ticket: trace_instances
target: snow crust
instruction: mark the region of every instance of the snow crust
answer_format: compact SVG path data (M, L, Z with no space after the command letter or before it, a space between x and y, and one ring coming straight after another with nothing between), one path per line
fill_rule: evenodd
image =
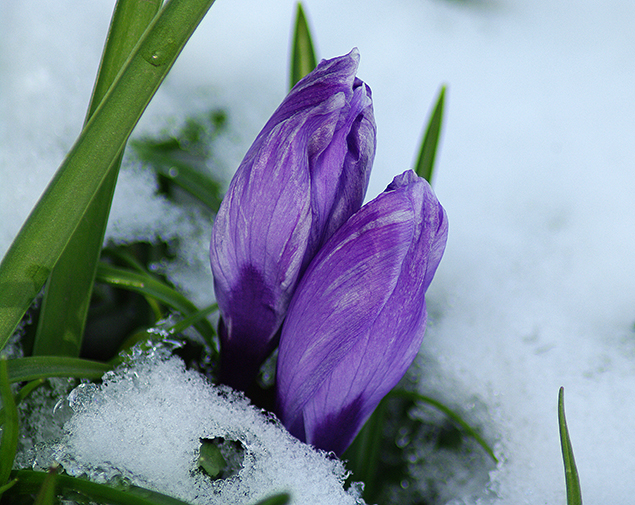
M294 504L352 505L364 502L356 496L356 487L348 494L342 486L348 473L338 459L300 442L289 434L274 416L255 408L241 395L228 388L214 386L197 372L186 369L182 361L161 351L155 351L105 375L102 385L83 384L71 392L69 399L73 414L64 426L64 436L57 449L57 458L68 473L75 476L87 475L92 481L103 482L119 479L173 496L194 504L245 504L252 503L278 492L290 492ZM243 447L242 466L236 475L223 479L213 480L196 467L202 439L219 438L240 442Z

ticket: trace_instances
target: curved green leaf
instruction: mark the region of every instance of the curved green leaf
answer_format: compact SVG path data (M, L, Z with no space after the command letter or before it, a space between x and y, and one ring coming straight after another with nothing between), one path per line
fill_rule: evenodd
M99 188L108 175L114 161L120 154L130 134L150 100L167 74L184 45L215 0L171 0L164 7L146 32L82 132L28 218L0 264L0 349L6 344L29 306L42 287Z
M114 160L106 177L52 271L47 283L39 317L33 351L33 355L79 356L96 271L121 161L121 155ZM135 46L161 7L161 0L118 0L114 11L90 105L86 118L87 122L102 100Z
M381 456L381 449L386 412L387 412L387 396L379 404L365 424L351 445L344 454L343 459L348 461L347 467L351 470L355 481L360 481L364 483L364 498L371 504L375 498L378 488L377 470L379 461Z
M186 317L200 312L198 308L184 296L163 282L146 273L116 267L100 262L97 273L97 280L125 289L131 290L156 299L168 306L180 312ZM193 325L214 349L215 330L206 318L202 317L195 321Z
M438 147L438 143L442 124L444 103L446 87L442 86L434 109L429 121L420 149L418 158L415 167L415 172L431 184L434 167L434 163Z
M2 426L2 436L0 444L0 486L4 486L8 481L15 457L17 448L19 433L19 418L17 408L10 385L6 357L0 360L0 398L2 402L4 414L4 422Z
M186 502L177 499L151 490L135 486L130 486L118 489L106 484L100 484L66 475L55 475L55 483L57 492L63 494L72 494L79 493L94 502L107 503L115 505L191 505ZM36 494L46 480L48 473L29 470L12 471L11 476L17 481L7 493L9 495ZM289 493L279 493L258 501L255 505L285 505L289 503L290 497Z
M558 402L558 417L562 451L564 463L567 500L567 505L582 505L581 489L575 460L566 422L564 406L564 389L562 386L559 391Z
M294 35L292 43L292 50L290 70L290 89L302 78L313 70L317 65L317 61L307 20L300 2L298 2L297 7Z
M122 505L190 505L185 502L157 492L134 486L118 489L105 484L100 484L66 475L55 475L55 483L57 492L62 494L69 493L79 493L94 502ZM30 494L37 493L47 478L48 473L28 470L18 470L10 474L19 481L7 493L7 495L18 494Z
M389 393L389 396L399 397L409 399L416 402L422 402L430 405L440 411L462 428L464 432L478 443L492 459L494 462L498 462L493 451L484 439L480 435L477 431L461 418L461 416L440 402L432 398L413 392L402 390L394 390Z
M19 390L14 399L16 407L35 389L44 383L45 379L41 378L32 381L28 383L23 387ZM3 406L0 410L0 425L4 423L5 419L5 411Z
M34 505L54 505L56 496L55 494L56 490L56 477L57 467L52 467L47 473L44 479L34 502Z
M41 378L56 377L71 377L95 380L100 379L105 373L111 369L111 366L103 363L77 358L67 357L44 356L34 356L28 357L12 359L7 362L9 380L11 383L36 380Z

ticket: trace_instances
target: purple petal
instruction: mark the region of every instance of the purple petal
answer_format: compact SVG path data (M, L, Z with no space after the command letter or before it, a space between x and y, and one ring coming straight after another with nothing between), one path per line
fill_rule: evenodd
M409 171L397 177L383 193L352 216L323 247L307 270L290 305L280 341L277 376L278 411L283 423L297 437L321 448L341 454L352 441L381 399L399 381L418 352L425 329L426 317L425 294L441 258L447 237L447 217L427 182Z
M279 329L300 276L322 243L361 206L366 190L375 148L375 131L370 90L355 75L360 55L354 50L346 56L320 62L317 68L298 83L271 117L250 148L232 180L214 223L210 253L216 295L222 318L219 330L221 342L221 381L243 390L251 383L261 363L275 346Z

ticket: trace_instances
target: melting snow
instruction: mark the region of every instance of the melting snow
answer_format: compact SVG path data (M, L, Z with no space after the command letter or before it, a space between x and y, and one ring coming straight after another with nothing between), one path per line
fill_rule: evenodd
M273 416L254 407L242 396L227 388L212 385L199 373L186 369L181 359L156 352L140 358L106 375L101 386L84 384L72 391L69 397L73 415L64 426L65 435L57 450L57 458L69 474L77 476L86 474L93 480L100 482L123 478L134 484L144 486L195 504L249 504L277 492L290 492L294 504L322 504L326 505L363 503L357 496L355 487L348 494L342 486L348 473L337 458L316 450L292 437ZM196 467L202 439L220 438L227 440L240 441L244 448L242 467L237 475L225 479L213 480Z

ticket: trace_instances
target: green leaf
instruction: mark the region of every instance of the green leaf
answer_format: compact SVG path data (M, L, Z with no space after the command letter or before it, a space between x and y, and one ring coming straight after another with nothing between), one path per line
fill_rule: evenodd
M121 153L129 136L147 105L172 66L176 58L198 24L215 0L170 0L156 17L134 50L99 106L94 113L31 213L0 264L0 348L4 347L31 303L42 287L78 225L90 203L107 177L114 162Z
M8 490L12 487L17 483L17 479L13 479L4 485L0 486L0 498L1 498L3 493Z
M290 493L279 493L274 495L273 495L257 502L253 505L285 505L289 503L291 499Z
M52 271L47 283L33 348L33 355L79 356L96 271L121 161L119 155L108 170L108 174L88 208ZM86 119L88 121L106 94L124 63L150 23L161 7L161 0L118 0L114 11L90 105Z
M56 377L72 377L96 380L101 378L104 374L112 368L106 364L93 361L69 357L37 356L12 359L7 362L9 380L11 383L36 380L41 378Z
M172 326L167 329L168 333L180 333L184 331L188 328L198 323L203 320L209 315L217 311L219 306L215 303L207 307L191 314L176 323Z
M45 476L37 496L35 500L34 505L53 505L55 501L56 495L55 493L56 489L56 475L57 467L51 467Z
M138 156L144 161L150 164L155 170L159 174L176 184L198 200L213 212L217 212L222 199L221 194L221 184L202 173L187 163L165 153L155 151L139 141L135 141L134 146Z
M375 499L378 488L377 471L381 450L381 445L387 405L387 398L384 398L380 403L363 427L351 445L346 451L343 458L349 462L347 466L352 471L354 480L364 482L364 498L371 502Z
M434 399L414 392L402 390L394 390L389 393L389 396L399 397L409 399L416 402L422 402L432 406L443 413L460 427L466 434L474 439L492 459L494 462L498 462L491 447L487 443L480 435L477 431L461 418L461 416L440 402Z
M185 502L157 492L135 486L128 486L122 489L118 489L105 484L100 484L66 475L56 475L55 480L57 493L72 495L74 501L81 501L74 493L79 493L85 497L84 501L88 501L121 505L190 505ZM28 470L13 471L10 475L19 481L8 491L6 495L21 494L30 494L37 493L47 478L48 473Z
M307 20L300 2L298 2L297 6L294 36L292 43L292 52L290 68L290 88L292 88L297 82L314 69L317 65L317 60Z
M80 501L81 496L77 496L77 492L89 501L119 505L190 505L188 503L154 491L136 486L129 486L119 489L106 484L100 484L66 475L55 475L56 490L59 494L71 496L74 501ZM11 475L17 482L7 491L7 495L21 495L37 493L47 478L48 473L29 470L12 471ZM289 503L290 497L289 493L279 493L258 501L255 505L285 505Z
M415 172L421 177L431 183L434 168L434 164L442 125L444 103L446 87L442 86L434 109L427 126L426 131L420 149L418 158L415 167Z
M162 0L117 0L114 10L97 77L87 114L86 121L91 117L114 82L119 72L148 27L161 8Z
M146 273L115 267L102 262L98 265L97 280L121 288L131 290L156 299L168 306L180 312L186 317L200 312L198 308L184 296L163 282ZM204 316L192 324L214 349L215 348L214 339L216 333L210 322Z
M16 407L35 389L44 383L45 379L41 378L30 382L20 389L16 395L14 399ZM4 423L5 417L5 412L3 406L0 410L0 425Z
M10 384L6 357L0 360L0 398L2 402L4 413L4 421L1 432L2 436L0 444L0 486L4 486L9 480L11 471L15 457L17 448L19 432L19 420L17 408L14 399Z
M565 473L567 501L567 505L582 505L582 500L580 483L571 443L566 422L564 406L564 387L559 388L558 405L558 416L561 444Z
M211 440L204 440L201 445L198 462L198 464L211 478L217 478L222 471L227 467L227 463L222 454L218 445L217 445Z
M195 198L215 214L218 210L222 199L223 185L208 173L207 162L211 155L211 144L213 140L224 128L227 116L222 110L218 110L203 118L189 118L179 132L172 136L156 139L148 138L132 140L130 144L137 156L148 165L165 181L175 184Z

